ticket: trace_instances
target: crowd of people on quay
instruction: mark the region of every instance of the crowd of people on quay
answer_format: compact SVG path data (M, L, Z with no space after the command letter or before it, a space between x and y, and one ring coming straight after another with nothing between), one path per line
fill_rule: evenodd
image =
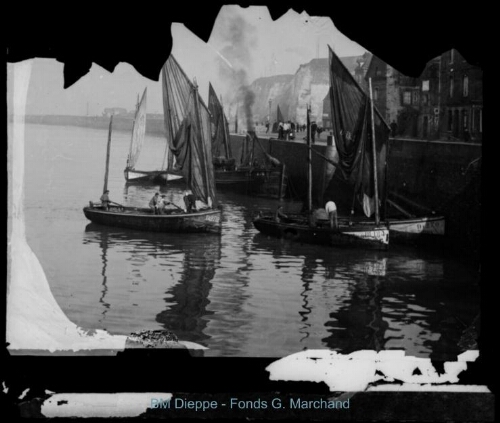
M289 121L278 122L274 122L272 129L269 121L267 121L265 125L266 129L265 133L269 133L270 131L274 133L278 133L278 139L283 140L294 140L300 132L307 132L307 124L301 124L288 120ZM311 140L313 144L324 130L324 128L318 126L316 122L312 120L311 125ZM307 134L304 134L304 139L306 139Z

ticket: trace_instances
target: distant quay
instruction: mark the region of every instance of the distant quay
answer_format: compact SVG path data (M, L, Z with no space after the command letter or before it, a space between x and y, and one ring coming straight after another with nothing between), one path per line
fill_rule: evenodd
M107 129L109 126L110 118L107 116L84 116L62 115L28 115L24 118L26 123L65 126L72 126L85 127L99 129ZM148 135L164 136L164 122L162 118L154 117L147 117L146 132ZM133 124L133 118L126 116L115 115L113 118L113 130L131 132Z

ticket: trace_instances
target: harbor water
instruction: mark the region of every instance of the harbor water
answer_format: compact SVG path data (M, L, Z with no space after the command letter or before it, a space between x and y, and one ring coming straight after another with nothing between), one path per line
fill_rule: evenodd
M102 129L26 124L25 131L24 205L27 241L41 263L56 301L70 320L84 329L103 329L112 334L126 335L139 330L169 329L182 339L206 346L205 356L280 357L306 349L328 348L345 354L362 349L381 350L404 349L407 355L452 361L465 349L464 334L479 315L480 297L478 269L436 251L392 244L388 251L330 248L265 237L253 227L252 220L259 210L274 210L279 201L219 191L219 202L223 208L223 227L221 235L152 233L100 226L87 221L82 210L90 201L98 201L103 189L108 132ZM131 133L115 131L112 136L108 189L111 200L124 205L145 207L156 191L166 194L169 201L182 205L183 187L150 185L127 185L123 175ZM137 169L150 170L159 169L164 159L165 144L162 138L148 135ZM299 209L301 205L285 199L284 210Z

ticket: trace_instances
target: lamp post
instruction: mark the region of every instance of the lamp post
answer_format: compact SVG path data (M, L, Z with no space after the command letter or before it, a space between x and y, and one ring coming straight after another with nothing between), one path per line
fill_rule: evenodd
M272 101L273 100L269 99L269 112L268 119L270 125L271 123L271 111Z

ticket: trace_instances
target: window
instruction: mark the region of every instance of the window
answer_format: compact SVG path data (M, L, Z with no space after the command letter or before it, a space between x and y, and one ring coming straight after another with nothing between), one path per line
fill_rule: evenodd
M426 93L424 94L422 94L422 103L423 105L427 105L428 103L428 94Z
M418 105L419 103L419 92L417 91L413 91L412 96L412 104L414 105Z
M429 91L429 80L425 80L423 81L422 82L422 91Z
M411 92L409 91L404 91L403 98L403 103L406 104L411 104Z
M378 92L379 92L378 88L375 88L374 90L373 97L374 95L374 100L378 100Z
M469 82L468 77L469 76L465 75L463 77L463 96L466 97L468 96L469 88Z
M450 97L453 97L454 87L454 80L453 75L450 75L449 79L450 87Z
M448 131L452 131L452 126L453 122L452 118L453 120L452 112L450 109L448 112L448 125L447 129Z

